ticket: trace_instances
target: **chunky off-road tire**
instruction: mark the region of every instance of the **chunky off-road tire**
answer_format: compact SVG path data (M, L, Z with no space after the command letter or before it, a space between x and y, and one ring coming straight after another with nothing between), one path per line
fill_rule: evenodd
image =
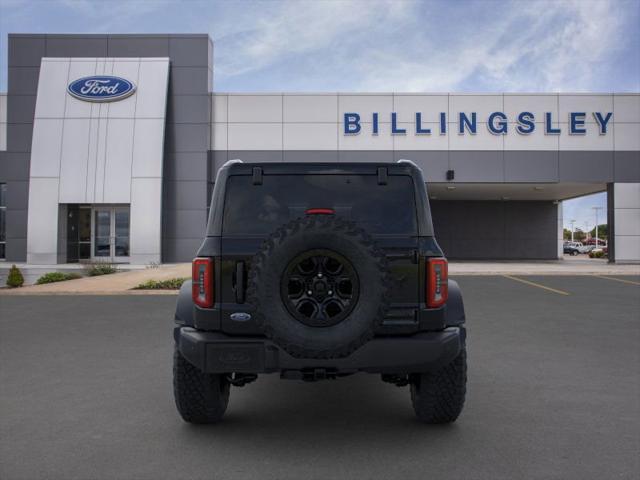
M347 356L373 337L375 327L381 323L388 308L390 282L386 256L367 232L352 222L329 215L309 215L292 221L278 229L268 238L253 259L248 278L247 301L252 307L252 314L265 334L276 343L293 356L300 358L338 358ZM313 252L326 252L344 259L353 277L357 279L357 296L341 318L332 323L312 325L300 319L287 303L285 281L297 259Z
M227 408L229 398L230 386L225 375L215 374L206 374L187 361L180 353L176 345L174 352L173 381L175 402L180 415L186 422L200 424L207 424L219 422L222 418Z
M465 399L467 374L466 352L464 345L458 356L449 364L437 371L411 375L411 399L416 416L422 421L429 424L438 424L454 422L462 411Z

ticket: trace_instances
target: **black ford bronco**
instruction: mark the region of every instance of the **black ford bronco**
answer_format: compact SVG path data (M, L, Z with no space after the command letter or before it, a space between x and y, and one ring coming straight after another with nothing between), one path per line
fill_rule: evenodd
M426 188L420 169L408 160L392 164L368 163L272 163L250 164L235 160L220 168L214 187L207 234L193 262L192 277L180 290L175 317L174 392L178 412L187 423L211 423L221 420L228 405L230 386L243 386L264 373L279 373L282 378L310 381L331 379L361 372L381 374L382 380L401 386L410 385L412 403L417 417L428 424L454 422L463 408L466 389L466 337L464 308L458 283L448 279L447 262L434 236Z

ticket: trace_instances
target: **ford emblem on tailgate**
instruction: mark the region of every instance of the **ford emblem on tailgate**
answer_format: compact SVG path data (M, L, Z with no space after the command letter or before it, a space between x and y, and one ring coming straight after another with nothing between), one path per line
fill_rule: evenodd
M235 312L230 315L231 320L236 321L243 322L248 321L251 319L251 315L249 313L241 312Z
M123 78L114 76L91 76L78 79L69 84L67 89L70 95L81 100L95 102L104 102L120 100L129 96L135 92L136 86L131 82Z

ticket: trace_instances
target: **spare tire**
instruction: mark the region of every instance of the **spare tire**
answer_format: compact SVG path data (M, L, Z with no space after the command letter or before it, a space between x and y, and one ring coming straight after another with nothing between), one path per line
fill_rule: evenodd
M254 317L266 336L294 356L301 358L335 358L347 356L372 338L376 325L381 324L388 307L389 277L386 257L367 233L353 222L340 219L330 215L310 215L292 221L276 230L265 242L252 261L248 281L247 301L253 307Z

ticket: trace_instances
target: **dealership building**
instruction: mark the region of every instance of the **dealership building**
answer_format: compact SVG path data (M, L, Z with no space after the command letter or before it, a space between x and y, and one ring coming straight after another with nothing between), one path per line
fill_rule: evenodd
M607 94L303 93L222 93L214 91L214 46L208 35L98 35L10 34L8 45L8 91L0 94L0 259L42 265L98 260L136 264L190 261L203 239L216 171L230 158L253 162L392 162L407 158L421 167L429 190L435 233L450 259L554 259L562 257L562 201L606 190L608 207L598 215L609 220L609 258L616 262L640 262L640 93Z

